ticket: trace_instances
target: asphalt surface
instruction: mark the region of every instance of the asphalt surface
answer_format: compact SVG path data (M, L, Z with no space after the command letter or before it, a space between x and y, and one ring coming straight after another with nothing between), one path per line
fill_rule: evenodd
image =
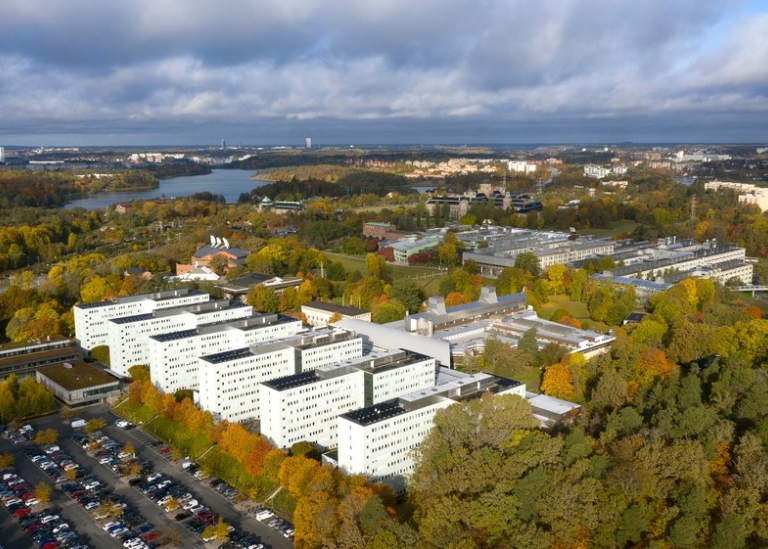
M156 472L161 473L187 489L198 501L210 508L227 523L242 531L255 534L271 549L291 549L294 542L239 509L230 501L209 486L209 481L200 481L181 469L180 463L172 463L148 445L155 439L139 429L123 430L113 425L116 419L107 405L99 405L80 410L77 416L87 420L98 416L106 420L107 426L102 431L108 436L121 443L131 441L136 449L136 455L150 463ZM89 476L97 478L106 486L112 487L116 493L124 496L131 506L160 532L172 527L180 531L183 548L201 547L216 548L221 542L205 543L196 535L173 519L176 512L167 514L146 496L128 485L126 480L120 478L74 442L71 437L76 431L71 428L69 421L57 414L29 422L36 429L54 428L59 434L58 445L75 459L81 467L91 470ZM103 521L96 521L59 489L54 488L51 501L63 509L60 514L74 525L77 531L89 539L91 544L99 549L117 548L123 545L105 533L99 526ZM11 452L15 458L16 469L33 486L43 479L52 484L50 477L29 460L21 451L31 443L15 445L3 436L0 440L0 453ZM0 544L3 549L29 549L32 545L30 540L18 525L16 519L12 517L0 505Z

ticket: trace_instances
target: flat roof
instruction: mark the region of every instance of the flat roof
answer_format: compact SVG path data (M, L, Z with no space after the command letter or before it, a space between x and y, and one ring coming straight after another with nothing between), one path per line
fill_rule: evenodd
M340 305L328 302L318 301L312 301L302 305L302 308L307 307L321 310L332 313L337 313L349 316L356 316L367 313L367 311L353 307Z
M235 360L253 355L249 347L246 347L213 354L200 357L201 359L214 364Z
M262 383L265 386L280 391L282 391L299 386L308 385L321 379L316 375L315 371L309 371L270 380Z
M367 407L342 414L338 417L343 418L363 426L369 425L389 419L408 412L396 401L387 401Z
M76 360L57 365L40 368L38 372L66 390L70 391L109 384L113 383L117 384L119 380L96 365L87 363L81 360Z
M190 329L168 333L160 334L151 336L149 338L157 341L164 342L175 340L183 339L195 336L199 333L197 329Z
M146 300L161 301L171 299L196 295L204 295L204 292L194 289L181 288L179 289L122 296L118 297L112 300L105 300L94 302L83 303L75 305L76 308L85 309L95 308L122 303L128 303Z

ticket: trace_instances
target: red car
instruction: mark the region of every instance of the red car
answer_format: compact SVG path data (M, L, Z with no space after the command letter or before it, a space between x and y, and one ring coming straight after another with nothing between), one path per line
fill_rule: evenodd
M46 543L40 548L43 549L56 549L59 547L59 543L55 541L51 541Z
M29 508L21 507L13 511L13 516L18 517L22 517L28 515L30 512Z
M165 454L169 454L171 451L170 447L164 446L157 449L158 454L165 455Z
M156 531L152 531L140 537L142 538L139 538L145 542L149 542L159 537L161 535Z

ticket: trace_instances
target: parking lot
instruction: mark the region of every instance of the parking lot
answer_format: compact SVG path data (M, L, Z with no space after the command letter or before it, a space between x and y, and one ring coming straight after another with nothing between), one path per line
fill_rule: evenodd
M109 423L102 433L122 445L130 441L136 449L136 456L147 462L155 472L160 473L175 485L187 491L198 501L240 532L251 533L267 546L273 549L290 549L294 544L278 530L244 512L223 495L211 487L211 480L201 481L182 469L179 463L171 463L169 453L164 456L156 452L157 441L139 429L122 429L114 425L116 417L111 414L106 406L97 406L80 412L80 417L87 419L100 416ZM179 531L182 547L218 547L222 542L204 543L199 536L175 520L176 512L167 513L140 491L130 486L125 478L120 477L71 438L75 432L67 422L57 414L32 422L35 429L54 428L59 434L59 446L82 466L90 470L88 476L114 489L114 493L123 498L159 531L174 529ZM106 534L89 514L57 488L53 494L53 502L59 506L67 519L75 522L94 547L122 547L121 543ZM29 476L34 483L51 479L22 453L22 449L30 443L14 445L6 438L0 441L0 452L10 452L15 456L18 470ZM3 540L3 548L26 549L30 547L29 538L4 511L0 511L0 534Z

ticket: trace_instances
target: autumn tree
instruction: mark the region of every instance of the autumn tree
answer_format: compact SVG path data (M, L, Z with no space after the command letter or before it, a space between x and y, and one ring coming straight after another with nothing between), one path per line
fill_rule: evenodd
M48 429L44 429L37 432L34 438L35 443L39 445L44 446L55 444L58 439L58 433L55 429L49 428Z
M14 462L14 458L12 454L8 453L0 454L0 469L5 469L13 466Z
M541 388L542 392L550 396L566 400L573 399L574 388L571 379L570 372L567 365L562 361L548 367L544 372Z
M41 482L36 485L34 491L35 497L41 505L49 502L51 498L51 493L52 493L50 485L45 482Z
M102 418L93 418L86 422L84 429L85 432L89 434L100 430L106 427L106 421Z

